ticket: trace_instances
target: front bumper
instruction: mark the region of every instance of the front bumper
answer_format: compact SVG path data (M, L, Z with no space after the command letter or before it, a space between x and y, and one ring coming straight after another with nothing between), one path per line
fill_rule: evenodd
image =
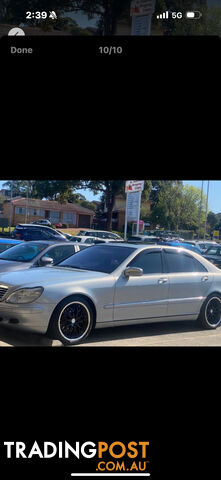
M15 328L21 328L30 331L46 334L51 315L55 307L55 304L41 304L34 302L27 304L8 304L5 302L0 302L0 325L7 324L11 325Z

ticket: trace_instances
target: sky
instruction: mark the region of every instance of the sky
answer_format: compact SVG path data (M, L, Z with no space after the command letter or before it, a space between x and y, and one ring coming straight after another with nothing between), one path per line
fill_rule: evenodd
M221 181L219 180L210 180L209 185L208 209L208 211L211 211L215 213L220 213L221 211ZM79 190L76 192L78 192L85 196L88 201L99 200L100 198L100 194L95 196L90 190ZM201 189L202 185L202 180L186 180L188 181L183 180L184 185L188 184ZM204 180L203 183L203 191L205 195L207 195L207 191L208 181ZM1 181L0 179L0 189L2 188L2 184L7 180Z

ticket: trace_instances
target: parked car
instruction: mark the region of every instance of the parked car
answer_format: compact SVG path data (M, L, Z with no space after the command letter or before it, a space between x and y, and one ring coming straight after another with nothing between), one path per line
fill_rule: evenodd
M130 243L143 243L147 244L150 243L154 243L154 244L158 242L159 241L159 237L148 235L149 236L145 235L140 234L142 235L132 235L127 238L127 242Z
M93 245L103 243L113 243L113 241L114 240L105 238L101 239L97 237L87 236L79 236L77 235L70 238L70 241L75 242L86 245ZM124 242L123 238L122 240L121 238L121 242Z
M78 252L55 266L29 269L21 272L9 272L0 274L0 310L1 324L13 324L14 328L40 332L60 340L64 344L78 344L87 337L93 328L146 323L174 320L196 320L203 328L214 329L221 324L221 271L202 256L189 250L167 246L124 244L110 244L96 245Z
M213 241L197 241L196 244L201 250L202 253L205 253L206 251L210 246L219 245L217 242Z
M74 237L70 234L66 233L59 231L61 230L56 230L56 231L64 236L69 240L70 240Z
M203 253L204 258L205 258L210 261L219 268L221 268L221 245L217 245L219 244L211 246Z
M12 233L12 238L28 241L35 240L43 240L64 241L68 241L68 239L62 234L58 232L54 229L43 225L23 224L18 224L15 228Z
M21 243L21 241L10 238L0 238L0 253L20 243Z
M32 241L28 242L21 242L19 244L0 254L0 273L7 271L11 271L28 269L32 267L40 267L48 265L56 264L79 251L82 247L75 243L67 242L59 243L51 241Z
M175 241L168 241L164 242L159 242L159 245L168 245L191 250L199 254L201 254L201 251L199 247L190 243L179 242Z
M96 237L102 239L109 239L113 241L121 241L123 240L122 237L114 233L109 231L97 230L83 230L78 232L78 236L89 236Z
M31 222L31 224L44 225L48 226L52 226L52 224L49 220L45 219L41 219L33 222Z

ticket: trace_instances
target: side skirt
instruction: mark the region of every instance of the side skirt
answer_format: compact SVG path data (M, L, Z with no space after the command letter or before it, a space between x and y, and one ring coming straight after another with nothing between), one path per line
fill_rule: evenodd
M119 326L124 326L140 324L154 323L165 322L189 320L197 320L198 316L198 314L189 314L185 315L176 315L172 316L156 317L151 317L147 319L142 318L127 320L129 319L122 320L118 320L102 322L97 322L95 328L101 328Z

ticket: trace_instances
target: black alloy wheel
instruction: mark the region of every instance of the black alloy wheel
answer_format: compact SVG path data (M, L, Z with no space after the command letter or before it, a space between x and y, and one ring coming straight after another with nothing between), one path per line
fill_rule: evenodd
M94 326L94 313L89 301L81 296L72 296L66 299L65 299L58 304L53 313L49 324L48 333L50 337L58 339L65 345L74 345L82 342L89 334Z
M86 331L89 326L89 321L90 315L88 310L86 306L79 302L73 302L66 306L61 312L59 318L59 322L58 324L62 335L69 340L79 339L84 335Z
M209 326L210 325L211 327L215 327L219 325L221 318L221 299L218 297L212 297L208 302L206 306L205 313L206 320Z
M213 293L207 297L202 306L199 317L198 316L198 321L201 327L208 329L216 329L221 323L221 295L217 293Z

